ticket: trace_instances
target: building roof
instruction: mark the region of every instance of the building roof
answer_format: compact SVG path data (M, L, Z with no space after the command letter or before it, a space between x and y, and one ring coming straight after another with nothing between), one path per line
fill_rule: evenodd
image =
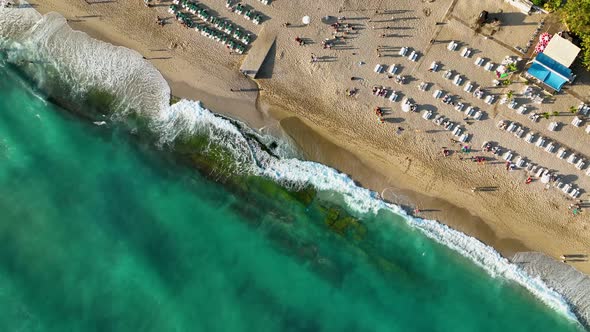
M561 64L566 67L570 67L580 51L580 48L575 45L566 39L561 37L556 33L549 42L546 47L543 53Z
M571 80L572 74L571 70L548 56L544 53L539 53L534 60L532 66L528 69L527 73L538 79L546 85L555 90L560 91L563 85Z

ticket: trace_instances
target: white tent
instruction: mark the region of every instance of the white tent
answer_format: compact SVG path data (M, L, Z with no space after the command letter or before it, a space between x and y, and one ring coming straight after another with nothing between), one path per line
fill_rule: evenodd
M563 38L556 33L549 42L546 47L543 53L564 66L569 68L576 58L579 53L581 49L566 39Z

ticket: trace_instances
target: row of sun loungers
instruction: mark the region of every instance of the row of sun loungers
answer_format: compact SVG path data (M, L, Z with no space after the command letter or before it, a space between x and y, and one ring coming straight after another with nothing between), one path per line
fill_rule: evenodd
M245 33L239 28L230 23L213 16L209 14L207 10L191 2L184 0L174 0L174 2L179 2L181 6L174 4L169 7L169 12L175 15L176 18L189 28L193 28L202 35L220 42L231 50L240 54L244 53L246 49L245 45L249 45L252 39L251 35ZM181 11L180 6L195 13L202 20L211 24L215 29L205 24L195 24L188 14Z
M492 71L494 69L495 65L492 61L486 63L486 59L479 57L475 60L474 64L479 67L483 67L484 69L488 71ZM464 47L461 51L460 54L462 57L467 58L471 57L472 54L474 50L468 47ZM456 51L458 48L459 44L455 41L450 41L446 48L450 51Z
M563 147L557 149L558 144L551 141L543 136L539 136L535 133L515 122L511 122L506 120L501 120L498 124L498 128L514 134L517 138L523 138L527 143L536 145L537 147L542 148L547 152L552 154L556 153L557 158L562 159L566 159L567 162L575 166L579 170L584 169L588 163L586 159L575 153L570 153L567 148ZM590 176L590 167L586 172ZM524 135L525 131L527 135Z
M416 50L411 50L411 52L410 53L410 48L406 47L402 47L399 52L399 55L403 57L405 57L407 56L410 61L415 62L416 62L420 55L419 54Z
M263 18L261 14L254 11L246 6L239 3L234 7L232 4L234 2L231 0L227 0L226 3L226 8L227 8L239 15L243 15L245 19L249 20L258 25L261 23Z

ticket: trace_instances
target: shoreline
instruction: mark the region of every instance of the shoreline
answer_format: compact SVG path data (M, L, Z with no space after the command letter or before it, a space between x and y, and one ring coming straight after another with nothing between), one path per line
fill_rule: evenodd
M338 117L331 118L330 112L319 111L325 104L314 102L302 105L302 97L283 90L279 87L271 87L273 80L258 82L263 93L230 93L231 86L253 86L254 82L246 83L233 65L222 67L223 71L206 90L202 87L209 85L199 80L190 80L188 74L177 80L171 80L183 65L187 64L183 54L172 54L179 58L180 66L176 66L157 60L150 61L166 78L174 95L192 99L201 99L206 108L242 121L255 128L274 125L278 122L286 133L295 140L308 159L322 163L349 175L362 186L383 194L384 199L406 206L417 204L423 211L418 217L437 220L479 240L495 249L507 258L520 251L541 251L555 258L562 252L581 250L588 239L581 234L573 238L575 230L557 231L558 225L552 228L543 225L533 226L538 218L544 215L543 210L532 215L528 209L517 215L512 213L527 198L519 197L513 202L507 201L507 193L474 194L469 191L473 184L488 174L476 174L473 179L466 179L455 172L450 172L441 178L442 171L451 169L460 163L427 165L438 162L430 156L419 151L413 151L406 145L411 142L408 134L398 139L404 143L381 150L365 147L375 136L361 137L358 133L345 130L337 131L345 121ZM89 32L92 37L137 50L141 53L149 47L99 22L98 24L75 24L73 28ZM589 273L590 266L586 263L573 266L583 272ZM532 222L515 225L513 221L523 217ZM515 188L510 182L498 179L499 183L507 188ZM191 67L196 73L204 68ZM465 165L462 169L471 169L472 165ZM42 4L38 11L45 13ZM558 216L553 210L549 216ZM59 6L54 9L60 12Z
M262 93L233 93L229 90L235 86L257 86L237 72L236 57L224 56L225 66L217 67L216 75L211 82L210 72L202 72L203 68L188 63L185 57L196 50L185 50L173 50L174 63L157 60L149 61L160 71L170 84L172 92L176 96L203 100L205 106L218 112L245 122L257 129L261 125L272 126L276 123L273 117L280 121L286 117L298 117L322 137L332 142L336 141L339 148L349 152L361 161L362 167L357 167L344 160L318 160L323 156L330 156L329 151L314 152L305 149L314 145L309 143L302 145L304 152L313 160L323 161L328 165L348 174L363 186L381 193L383 188L393 187L397 190L422 193L422 197L446 197L449 204L439 203L446 208L454 205L462 218L457 218L443 209L443 213L429 212L421 217L438 220L479 239L492 246L506 257L514 253L516 248L543 252L555 258L564 252L577 251L585 247L581 241L577 244L561 235L557 238L545 233L557 231L541 227L533 227L528 224L513 225L510 219L526 218L532 221L543 214L531 215L527 214L515 215L511 211L503 212L503 205L508 193L472 194L469 189L477 182L476 176L471 180L460 176L453 171L446 172L443 179L440 174L443 170L457 165L436 165L441 171L434 169L428 164L436 161L426 154L424 159L402 143L387 147L382 152L362 145L368 139L348 130L337 131L342 121L339 117L334 117L332 123L323 121L326 117L320 109L322 104L302 102L301 94L290 93L273 87L274 79L259 81ZM153 45L132 39L132 31L128 35L117 30L118 21L111 26L101 20L86 20L69 24L75 29L87 32L93 37L118 45L131 48L143 54ZM108 5L92 6L77 5L73 7L62 1L50 1L51 3L38 3L37 10L43 13L55 10L68 17L84 14L93 14L95 10L103 10ZM590 264L579 265L575 267L586 273L590 272ZM418 202L420 210L438 210L437 206L426 206ZM207 80L189 80L196 73L207 76ZM191 73L183 73L181 66L191 66ZM136 7L151 16L151 12L137 3ZM401 137L401 142L409 142L410 137ZM515 186L505 180L506 187ZM211 87L205 93L203 86ZM568 237L577 233L568 231ZM239 104L240 110L231 109ZM426 204L437 203L428 199ZM172 82L169 77L179 78ZM158 33L162 28L154 27ZM181 30L177 25L171 28ZM389 189L384 198L388 199ZM155 44L163 44L156 39ZM221 50L213 49L213 54ZM307 105L305 110L299 105Z

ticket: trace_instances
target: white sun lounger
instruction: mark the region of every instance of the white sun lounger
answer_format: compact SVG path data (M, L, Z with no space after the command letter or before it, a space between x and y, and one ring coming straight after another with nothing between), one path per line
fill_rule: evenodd
M519 108L518 107L518 103L514 100L512 100L508 105L509 108L514 110L515 109Z
M534 142L535 138L535 134L534 132L530 132L526 134L525 139L524 137L525 142L529 143L529 144Z
M422 116L422 118L426 120L430 120L432 118L433 112L431 111L426 111Z
M568 183L569 184L565 184L563 188L561 189L563 193L567 194L571 191L572 187L572 185Z
M581 191L577 188L574 188L569 194L569 196L575 199L576 199L581 195Z
M517 126L517 123L513 122L511 123L507 126L506 131L511 132L513 132Z
M456 126L453 130L452 132L454 136L459 137L462 135L463 130L460 126Z
M429 69L434 72L437 72L440 67L440 64L438 62L434 61L431 64Z
M474 64L477 66L483 66L485 62L485 60L483 58L479 57L475 60Z
M454 41L450 41L447 47L447 49L450 51L455 51L457 49L458 45L458 43Z
M546 170L542 167L541 167L537 169L535 175L535 177L540 178L545 171Z
M470 48L466 47L464 48L463 48L461 52L461 56L466 58L470 57L470 56L472 52L472 50Z
M564 159L568 152L565 148L563 148L563 147L559 149L557 153L557 157L560 159Z
M455 106L455 110L459 111L457 112L462 112L465 106L466 105L460 102L458 102Z
M550 131L554 131L557 130L558 126L558 122L551 122L548 127L548 128Z
M452 70L448 70L443 73L443 77L446 79L451 79L453 74L453 71Z
M442 97L443 93L442 91L437 89L433 94L433 97L436 99L438 99Z
M579 157L575 154L573 153L567 158L567 162L571 164L575 164L577 162L578 158Z
M453 82L456 86L460 86L463 82L463 79L460 74L459 74L455 75L455 76L453 80Z
M413 50L408 57L409 60L415 62L416 62L419 56L418 52L417 52L414 50Z
M526 163L526 158L522 157L523 156L518 156L515 163L517 167L521 168L525 167L527 162Z
M478 121L481 120L484 114L484 112L480 110L479 110L475 113L474 118L474 119Z
M409 48L407 47L402 47L399 52L399 55L403 56L404 57L405 57L409 50Z
M503 155L503 159L506 161L510 161L508 162L512 161L513 155L512 151L510 150L509 150Z
M397 100L399 96L397 91L392 91L390 97L389 95L389 100L392 102L398 101Z
M394 75L392 74L396 74L398 70L398 68L397 64L394 64L390 66L388 70L388 73Z
M465 114L468 116L473 116L476 112L476 108L472 107L474 106L470 106L465 110Z
M549 153L554 153L554 152L556 148L555 144L553 142L549 142L545 148L545 151Z
M485 70L490 71L492 71L494 67L494 63L492 62L488 62L485 66L485 68L484 66Z
M586 160L582 158L580 158L577 162L575 166L578 170L582 170L586 165Z
M571 123L576 127L580 127L583 121L582 119L577 116L575 117L574 117Z
M490 95L486 96L484 101L485 101L486 104L490 105L494 103L496 99L496 96L494 95Z
M380 64L377 64L374 69L374 72L378 73L382 73L384 70L384 66Z
M546 142L546 138L545 138L542 136L541 135L537 141L536 141L535 145L538 147L542 148L544 147Z
M466 133L462 134L459 138L459 141L464 143L468 141L470 138L470 134Z
M469 81L465 84L464 91L470 93L473 91L473 90L475 86L474 85L471 81Z
M519 127L514 133L514 135L518 138L522 138L526 130L524 127Z
M590 124L586 127L586 130L585 128L586 133L590 134Z
M528 109L526 105L520 105L522 106L518 107L517 112L519 114L525 114Z

